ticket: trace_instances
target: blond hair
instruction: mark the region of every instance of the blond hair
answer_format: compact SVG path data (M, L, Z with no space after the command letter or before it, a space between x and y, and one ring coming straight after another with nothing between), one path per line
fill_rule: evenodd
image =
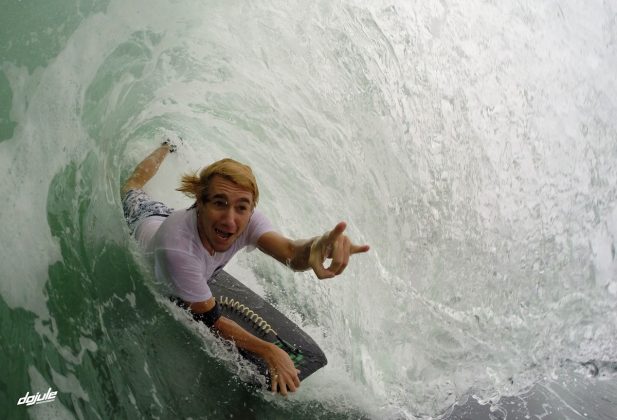
M234 160L229 158L225 158L209 165L201 170L199 174L196 172L183 175L181 179L181 185L177 190L192 198L206 202L208 198L208 190L211 179L215 176L220 176L234 183L252 193L253 197L253 207L256 207L259 197L259 191L255 177L250 167Z

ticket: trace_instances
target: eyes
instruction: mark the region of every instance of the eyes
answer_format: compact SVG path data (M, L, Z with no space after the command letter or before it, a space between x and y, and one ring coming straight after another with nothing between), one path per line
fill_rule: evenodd
M226 199L220 198L215 198L208 201L215 210L222 211L226 210L231 206ZM251 209L248 203L241 201L234 206L235 212L240 215L244 215L249 213Z

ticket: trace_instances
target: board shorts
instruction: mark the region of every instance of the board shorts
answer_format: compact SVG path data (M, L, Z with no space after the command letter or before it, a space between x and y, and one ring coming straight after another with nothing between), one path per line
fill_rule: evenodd
M159 216L166 217L173 213L174 209L167 207L164 203L154 200L146 193L141 189L131 189L126 194L122 201L124 216L129 227L131 235L133 234L138 226L145 218L153 216Z

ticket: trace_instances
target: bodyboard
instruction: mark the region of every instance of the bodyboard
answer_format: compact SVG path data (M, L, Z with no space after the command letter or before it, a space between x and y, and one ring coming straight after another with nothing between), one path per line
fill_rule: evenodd
M221 269L208 283L213 295L223 310L223 315L237 323L242 327L256 336L266 341L273 343L288 353L295 366L301 372L297 375L301 381L305 379L319 369L327 364L327 360L323 352L314 340L298 326L261 297L235 278ZM265 361L249 352L239 349L240 354L254 364L258 370L269 382L270 378Z

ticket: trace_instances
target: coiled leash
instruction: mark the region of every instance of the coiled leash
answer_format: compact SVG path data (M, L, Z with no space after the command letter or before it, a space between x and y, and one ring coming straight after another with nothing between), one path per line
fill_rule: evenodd
M277 340L274 344L290 354L291 359L294 363L299 362L303 359L302 352L295 346L282 339L266 320L262 318L259 314L241 302L237 300L224 296L220 296L218 300L222 306L243 316L245 320L251 323L255 329L263 335L272 334ZM292 354L296 357L291 357Z
M246 321L251 323L254 329L255 329L262 335L272 334L277 340L274 344L288 353L296 366L303 358L303 356L300 350L291 344L282 339L266 320L257 313L236 299L220 296L218 302L224 307L241 315Z
M222 317L223 308L238 314L263 336L267 336L268 334L272 334L276 340L272 340L273 344L285 351L289 356L296 367L304 358L302 352L296 347L281 338L266 320L257 313L237 300L223 296L215 301L215 305L210 311L203 313L193 313L192 315L195 320L203 323L210 328L211 328L218 318ZM170 296L170 300L185 310L189 310L190 305L178 297Z

